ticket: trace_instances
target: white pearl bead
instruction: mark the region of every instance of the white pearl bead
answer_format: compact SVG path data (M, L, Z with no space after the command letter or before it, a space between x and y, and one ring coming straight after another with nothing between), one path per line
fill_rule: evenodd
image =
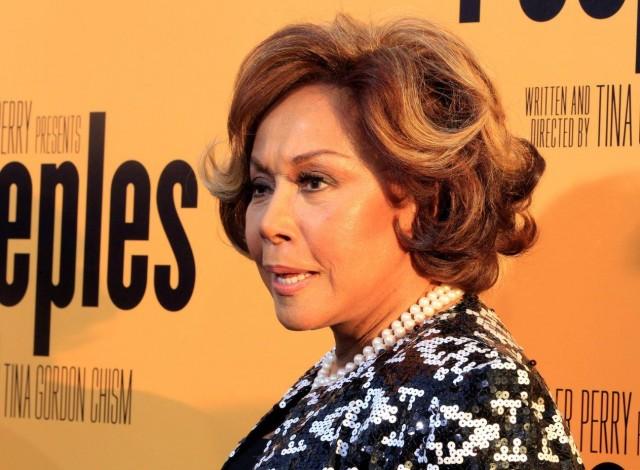
M415 321L411 319L408 320L403 322L404 328L408 331L415 327Z
M412 305L407 312L402 313L399 320L395 320L391 323L390 328L386 328L381 332L380 336L373 339L371 344L364 347L361 353L354 356L351 362L347 362L344 367L329 375L336 361L335 348L327 353L320 361L321 365L313 382L312 389L333 383L339 378L343 378L367 360L373 360L378 353L395 344L399 338L406 336L417 324L423 324L427 317L433 316L445 305L463 296L464 292L460 289L451 287L447 285L436 286L432 291L421 297L417 303Z
M396 338L401 338L405 336L406 334L406 330L404 329L405 328L401 326L398 328L394 328L393 333Z

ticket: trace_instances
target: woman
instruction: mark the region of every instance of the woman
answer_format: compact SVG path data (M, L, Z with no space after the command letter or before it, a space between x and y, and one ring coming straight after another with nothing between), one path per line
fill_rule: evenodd
M476 295L495 283L498 273L498 254L517 255L535 243L536 225L527 211L532 191L544 169L544 161L532 145L509 134L495 89L466 47L456 38L423 19L403 19L378 26L364 25L343 14L330 25L298 24L283 28L257 46L244 61L238 74L228 124L232 157L227 169L221 169L210 154L207 180L210 189L220 200L221 220L234 247L254 261L272 296L279 321L292 331L331 327L336 347L310 368L234 450L223 468L300 469L584 468L577 449L543 379L495 315Z

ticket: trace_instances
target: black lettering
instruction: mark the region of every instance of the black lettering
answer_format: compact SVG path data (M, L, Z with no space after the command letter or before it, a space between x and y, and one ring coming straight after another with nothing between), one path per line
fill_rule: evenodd
M602 453L603 451L603 433L604 435L604 453L609 453L608 441L607 436L607 425L609 418L609 392L604 390L601 393L600 416L599 444L599 452Z
M177 183L181 188L181 196L180 207L197 208L197 187L195 175L191 167L185 161L175 160L168 164L160 176L157 191L157 206L161 222L173 251L177 263L178 273L178 282L175 289L170 286L170 273L171 267L167 265L159 265L154 268L154 285L157 298L161 305L167 310L176 311L184 307L190 299L193 292L195 281L195 262L193 253L186 234L177 212L172 190Z
M620 399L619 392L613 390L612 394L611 405L611 441L609 447L611 453L619 453L619 441L618 431L619 411L619 407ZM615 441L615 451L613 450Z
M0 303L6 306L12 306L17 304L21 301L27 290L29 278L29 254L17 252L14 256L14 264L12 282L8 282L7 273L9 254L8 249L9 239L30 239L31 227L32 183L29 173L25 166L17 162L10 162L0 172ZM16 187L15 218L10 213L10 202L12 184Z
M560 409L560 403L562 403L562 414L567 425L569 427L571 426L572 412L572 389L556 389L555 397L555 401ZM562 402L561 399L561 392L563 392L562 395Z
M582 452L583 448L584 425L589 422L589 406L590 396L588 390L581 390L581 408L580 431L580 442L579 447Z
M106 113L90 112L88 153L86 216L84 255L83 288L82 306L98 306L100 258L101 232L104 157L105 125Z
M120 422L120 417L119 413L120 409L119 404L119 394L116 393L116 386L119 381L122 383L122 377L119 369L115 369L108 371L111 377L111 386L109 390L112 399L114 403L112 403L109 412L109 421L112 425Z
M52 164L42 165L38 235L38 248L36 282L34 352L36 356L49 356L51 304L61 308L67 306L73 297L75 282L78 196L78 172L71 162L65 162L57 167ZM60 265L58 283L54 284L52 278L53 261L54 221L56 203L55 192L58 185L63 188L60 254Z
M109 232L108 281L108 291L111 299L116 306L122 309L132 309L140 302L144 295L147 281L147 255L132 255L129 287L124 284L124 271L125 241L130 240L149 240L150 183L148 175L144 167L137 161L126 161L116 171L113 178L111 190L111 207ZM133 186L133 218L130 222L126 221L126 197L128 184Z
M594 423L596 423L599 421L595 417L595 411L596 399L595 395L601 392L597 390L592 390L591 393L592 394L590 416L591 416L590 423L590 453L596 453L599 451L594 448L593 440L594 434Z
M480 0L461 0L460 5L460 9L459 20L461 23L480 22Z
M624 436L624 454L627 455L627 431L628 429L631 404L632 396L632 392L629 392L628 399L629 401L625 400L626 395L623 391L622 398L624 426L625 431Z
M99 422L99 404L95 403L94 405L94 393L99 386L98 381L99 379L101 384L101 377L97 368L93 368L91 375L91 383L90 406L90 419L92 423Z
M44 391L41 391L41 386L44 390L44 366L38 364L36 371L35 396L35 413L34 415L36 419L42 419L43 416L42 413L44 406Z
M617 13L626 0L578 0L583 10L591 17L595 19L605 19L610 17Z
M129 377L127 389L125 396L124 387L124 383L122 380L121 382L120 403L121 409L120 413L124 423L131 424L132 416L132 381L133 371L129 369Z
M552 19L557 16L564 6L565 0L520 0L520 4L523 11L530 19L540 22L544 22Z

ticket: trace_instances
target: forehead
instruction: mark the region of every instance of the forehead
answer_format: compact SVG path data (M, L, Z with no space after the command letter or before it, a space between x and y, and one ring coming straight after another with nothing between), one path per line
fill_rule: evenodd
M355 155L355 150L349 135L344 106L346 100L343 92L329 85L315 84L302 87L289 94L268 113L259 125L253 147L252 160L263 166L274 166L291 163L294 156L311 152L321 149L329 149L334 152L349 155Z

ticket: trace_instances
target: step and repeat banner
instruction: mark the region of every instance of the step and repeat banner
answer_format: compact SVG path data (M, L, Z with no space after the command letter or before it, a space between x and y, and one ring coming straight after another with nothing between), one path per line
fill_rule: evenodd
M293 1L93 2L5 2L2 8L0 74L0 469L218 469L235 444L302 373L333 345L330 331L290 332L280 326L254 266L231 248L217 217L217 206L199 179L199 162L206 147L215 140L219 156L226 154L226 118L238 64L255 44L288 22L331 20L339 10L373 22L405 15L426 17L457 33L470 45L498 87L514 132L531 140L547 160L547 168L531 207L541 230L539 243L526 255L503 262L499 283L480 297L497 311L543 374L589 469L640 469L640 313L636 298L640 290L640 12L637 0L465 0L445 2L372 0L328 1L316 5Z

